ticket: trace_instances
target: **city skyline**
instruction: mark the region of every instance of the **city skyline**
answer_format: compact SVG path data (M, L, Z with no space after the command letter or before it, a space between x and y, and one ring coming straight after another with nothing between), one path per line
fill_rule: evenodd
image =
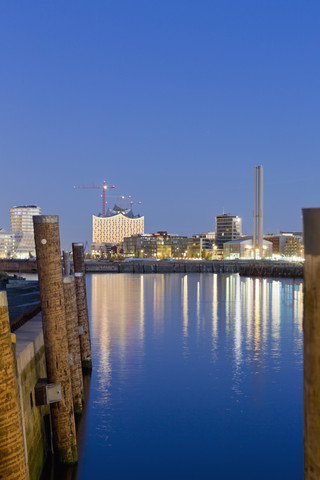
M0 227L10 230L8 208L18 204L40 204L44 214L59 214L62 248L70 248L72 241L91 241L91 217L100 212L100 199L96 191L86 192L74 191L73 185L107 183L116 185L113 195L131 195L134 201L143 201L136 212L145 216L145 232L162 230L187 235L213 230L215 216L225 211L243 218L243 233L252 234L252 169L254 165L264 165L264 232L301 231L301 208L319 205L317 178L320 173L318 158L320 147L317 131L319 104L318 85L320 36L317 23L320 6L314 3L303 7L297 2L270 2L258 5L251 1L222 4L206 1L200 7L188 2L139 2L139 8L128 1L116 4L98 2L93 5L82 1L78 5L2 3L0 9L1 66L0 97L2 107L0 153L2 169L1 184Z

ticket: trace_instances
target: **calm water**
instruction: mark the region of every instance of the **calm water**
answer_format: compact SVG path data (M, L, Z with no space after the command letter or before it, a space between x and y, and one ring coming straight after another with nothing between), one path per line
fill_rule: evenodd
M97 479L224 479L302 479L303 455L302 358L302 318L303 300L301 281L241 278L237 275L196 274L128 275L96 274L87 277L94 368L91 381L87 410L82 426L80 453L81 459L74 477L78 480Z

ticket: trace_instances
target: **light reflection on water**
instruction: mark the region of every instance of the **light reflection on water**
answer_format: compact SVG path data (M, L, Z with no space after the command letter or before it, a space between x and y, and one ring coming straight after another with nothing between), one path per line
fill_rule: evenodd
M88 297L91 302L91 329L94 366L83 449L76 478L143 479L262 478L302 478L302 322L303 294L301 281L287 280L241 278L237 275L197 274L129 275L97 274L87 277Z

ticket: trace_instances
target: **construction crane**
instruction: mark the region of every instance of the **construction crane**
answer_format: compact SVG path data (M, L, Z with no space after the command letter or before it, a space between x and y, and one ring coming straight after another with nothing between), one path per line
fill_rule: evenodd
M74 186L74 189L102 189L102 196L101 194L102 200L102 215L105 216L106 210L105 212L106 200L106 190L108 189L112 189L116 188L115 185L111 186L109 186L107 185L105 179L102 186L94 186L96 185L88 186Z
M140 205L142 202L141 201L137 202L130 201L129 203L131 211L131 218L133 218L133 213L132 206L135 205Z
M116 198L120 199L120 207L122 210L122 200L126 199L130 199L131 197L130 195L124 196L118 196L108 195L107 198Z

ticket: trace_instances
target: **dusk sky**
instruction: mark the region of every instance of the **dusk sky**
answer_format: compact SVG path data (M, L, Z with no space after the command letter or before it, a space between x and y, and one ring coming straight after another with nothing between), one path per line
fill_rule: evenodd
M301 207L319 207L320 149L319 121L320 117L320 3L316 1L217 1L213 0L43 1L2 0L0 4L0 140L1 178L0 227L10 230L9 209L13 205L38 204L44 214L59 214L62 248L70 248L72 241L91 241L92 214L101 212L100 192L96 190L74 190L73 185L101 185L104 180L117 186L111 195L132 195L134 202L143 202L134 211L145 216L145 232L150 233L160 230L189 235L214 230L214 217L223 211L243 217L243 233L252 234L253 166L262 164L264 168L264 233L301 229ZM110 198L107 206L111 206L118 200Z

